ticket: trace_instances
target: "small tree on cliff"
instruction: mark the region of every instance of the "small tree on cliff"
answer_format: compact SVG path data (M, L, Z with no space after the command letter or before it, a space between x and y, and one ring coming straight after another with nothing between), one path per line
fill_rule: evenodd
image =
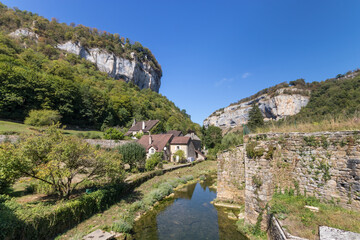
M248 126L249 126L251 130L253 130L264 125L263 115L262 114L258 106L254 103L253 102L252 108L249 113L249 117Z

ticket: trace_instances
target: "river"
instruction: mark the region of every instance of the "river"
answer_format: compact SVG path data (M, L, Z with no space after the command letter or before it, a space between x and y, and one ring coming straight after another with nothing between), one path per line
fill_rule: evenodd
M232 211L237 214L236 210L221 208L213 206L210 202L216 198L216 190L208 187L212 185L211 177L207 180L189 185L180 190L175 192L174 198L163 201L152 210L140 218L136 223L134 227L135 235L135 239L160 240L179 239L183 240L188 239L194 239L198 240L203 239L216 240L220 239L223 240L248 239L236 230L235 221L228 218L228 212Z

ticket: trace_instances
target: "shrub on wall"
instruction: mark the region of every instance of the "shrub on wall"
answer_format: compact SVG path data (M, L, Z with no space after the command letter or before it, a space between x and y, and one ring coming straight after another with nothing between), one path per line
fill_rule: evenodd
M120 140L124 139L124 134L120 131L114 128L110 128L106 130L104 134L104 138L110 140Z

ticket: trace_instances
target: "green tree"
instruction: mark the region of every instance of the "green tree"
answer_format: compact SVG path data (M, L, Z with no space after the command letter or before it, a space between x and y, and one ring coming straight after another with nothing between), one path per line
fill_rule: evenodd
M31 112L30 110L29 116L25 119L24 123L29 125L36 126L48 126L54 124L55 124L60 121L61 117L61 116L58 111L50 110L32 110Z
M237 132L235 133L227 133L222 139L221 144L221 148L225 150L225 149L229 149L230 147L234 147L239 145L243 143L243 137L242 133Z
M145 164L146 155L146 151L144 147L138 143L134 142L130 142L132 143L127 143L118 147L117 148L118 153L122 154L122 159L124 163L129 164L131 169L136 168L143 168Z
M176 151L173 156L173 160L176 161L177 161L177 158L179 162L181 162L185 161L185 154L183 150L180 149Z
M248 126L253 130L264 125L263 115L262 114L258 106L254 102L250 111L249 110L249 115Z
M106 130L104 134L104 138L107 139L116 140L120 140L124 139L124 134L120 131L117 129L114 128L110 128Z
M203 141L207 149L208 148L214 148L219 145L221 144L222 138L222 130L218 127L210 125L207 129L203 128Z
M163 157L163 153L161 152L157 152L153 154L146 160L145 169L148 171L154 170L157 165L161 162L162 162Z
M107 181L118 181L122 180L123 174L123 169L121 161L121 156L113 152L108 152L101 150L97 150L88 144L75 137L64 136L56 126L52 126L47 130L45 134L39 136L37 135L27 136L20 144L18 148L14 153L16 157L16 168L21 175L37 179L53 187L53 190L57 192L61 197L68 198L76 187L84 181L106 180ZM74 183L75 178L81 179Z
M0 194L4 193L5 190L9 187L15 182L15 180L19 178L20 174L17 170L15 162L15 157L14 153L15 151L15 147L13 144L9 143L4 143L0 145Z

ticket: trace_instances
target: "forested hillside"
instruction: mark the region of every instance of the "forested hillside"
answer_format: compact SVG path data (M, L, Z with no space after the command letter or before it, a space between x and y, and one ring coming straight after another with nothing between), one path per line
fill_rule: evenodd
M160 67L148 49L142 47L139 43L131 45L128 41L123 48L120 37L116 34L100 33L95 30L80 25L75 27L64 24L60 24L55 20L50 21L30 12L9 9L0 3L0 65L0 118L23 121L30 111L34 109L50 109L60 111L62 124L101 129L112 126L128 127L134 120L160 119L161 123L158 128L159 131L174 129L183 131L194 130L199 131L200 127L191 121L185 110L181 110L164 96L148 89L141 90L133 84L118 80L114 80L98 70L94 64L81 58L76 55L64 52L53 46L60 40L71 39L80 41L84 45L99 46L125 56L131 52L135 52L139 58L146 57L161 71ZM9 32L24 27L32 27L39 36L38 40L33 40L25 37L14 39L8 36Z

